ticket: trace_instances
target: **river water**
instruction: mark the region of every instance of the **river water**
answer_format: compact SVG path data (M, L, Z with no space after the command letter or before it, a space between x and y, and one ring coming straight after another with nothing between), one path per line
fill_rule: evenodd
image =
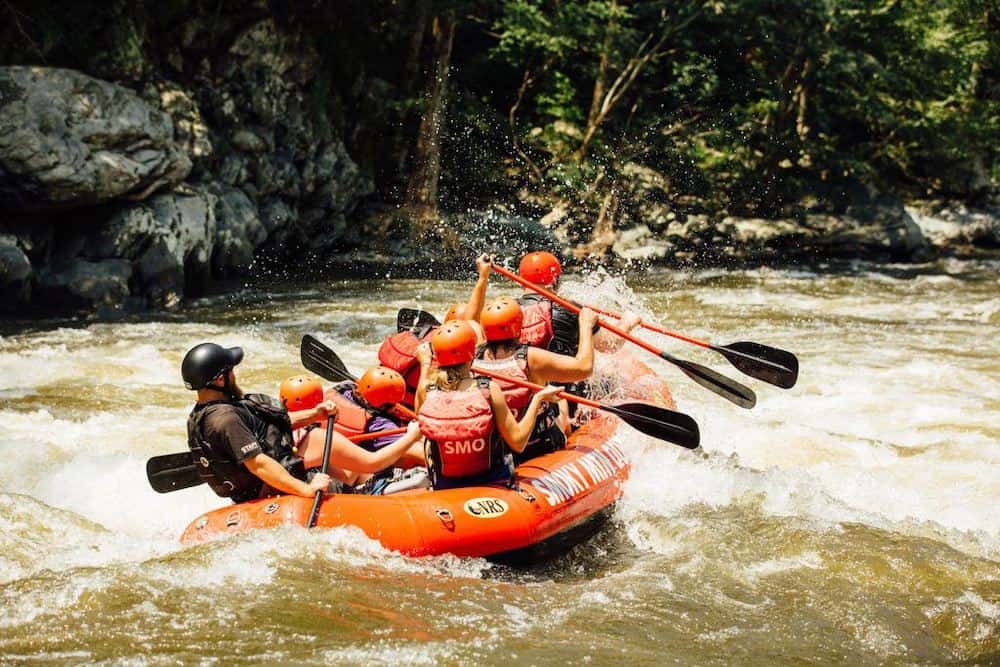
M281 379L296 372L300 334L317 333L357 371L369 364L401 305L441 312L470 287L456 282L357 281L267 292L257 289L207 299L179 314L121 323L30 323L0 339L0 663L87 663L504 664L508 663L857 664L1000 664L1000 262L952 260L920 267L851 265L832 271L659 272L570 278L568 292L604 306L625 305L684 333L725 343L746 338L796 351L802 367L799 385L787 392L746 378L715 355L654 335L646 336L679 356L705 363L757 389L759 405L751 412L729 405L658 361L652 366L672 384L679 407L701 423L703 452L692 452L627 431L621 441L635 463L613 521L594 538L553 562L525 571L509 571L472 558L402 558L351 530L316 531L288 528L185 549L176 538L192 518L223 503L204 486L160 496L149 490L143 469L147 457L184 449L184 422L192 397L179 383L179 362L187 347L207 339L247 348L240 378L244 388L275 393Z

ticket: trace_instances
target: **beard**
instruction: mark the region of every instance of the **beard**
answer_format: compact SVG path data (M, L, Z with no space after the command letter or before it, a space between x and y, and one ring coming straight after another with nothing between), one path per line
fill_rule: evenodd
M242 389L234 379L229 386L231 392L235 398L240 399L244 398L244 393Z

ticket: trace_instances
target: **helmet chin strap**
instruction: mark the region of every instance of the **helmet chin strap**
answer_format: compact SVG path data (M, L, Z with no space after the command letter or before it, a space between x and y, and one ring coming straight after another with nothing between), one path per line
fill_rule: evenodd
M216 384L208 385L212 388L224 394L232 400L237 401L243 397L236 391L236 389L230 381L230 376L229 371L232 369L228 369L221 374L223 377L223 383L221 386Z

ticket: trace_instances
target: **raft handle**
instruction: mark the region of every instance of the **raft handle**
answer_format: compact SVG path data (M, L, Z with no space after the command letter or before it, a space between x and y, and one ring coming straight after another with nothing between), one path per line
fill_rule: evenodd
M455 527L455 522L452 513L447 508L439 508L434 511L439 519L447 529L453 531Z

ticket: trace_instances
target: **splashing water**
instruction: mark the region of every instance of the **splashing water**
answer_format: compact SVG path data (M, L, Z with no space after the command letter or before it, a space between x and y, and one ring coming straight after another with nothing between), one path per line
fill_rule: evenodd
M355 530L308 531L291 527L186 549L176 539L192 517L224 503L203 486L160 496L147 487L143 466L147 457L182 450L191 395L180 385L177 369L184 350L207 339L247 349L239 380L244 388L275 393L282 378L298 372L298 338L308 331L329 342L354 371L370 364L402 305L441 313L470 287L456 282L352 282L211 298L178 316L123 323L31 329L0 340L0 662L170 662L412 664L568 661L721 664L799 661L865 664L1000 660L1000 421L1000 294L997 262L948 262L926 267L853 267L847 272L753 271L571 276L564 289L570 297L613 310L630 310L685 334L719 343L753 340L795 351L802 362L799 385L787 392L745 377L716 355L646 331L639 335L676 355L711 366L758 391L758 407L746 412L693 384L670 365L649 362L673 387L679 408L699 420L704 451L691 452L626 431L620 436L635 465L614 521L592 540L553 562L515 573L475 559L411 559L387 552ZM604 359L599 372L613 376L618 363ZM516 292L506 284L493 284L491 294Z

